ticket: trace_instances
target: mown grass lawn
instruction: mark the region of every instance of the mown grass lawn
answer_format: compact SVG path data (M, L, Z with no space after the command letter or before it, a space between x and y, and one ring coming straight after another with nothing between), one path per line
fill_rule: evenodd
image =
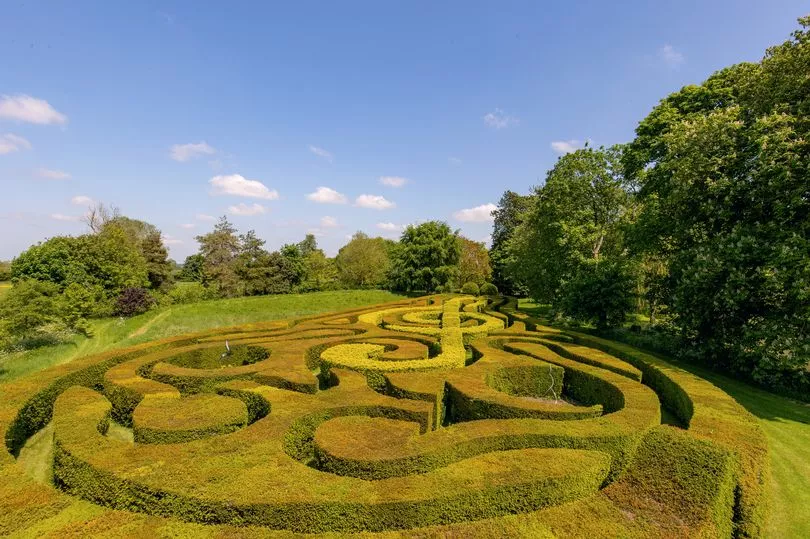
M93 338L75 336L72 342L9 355L0 359L0 381L10 380L58 364L68 362L78 357L129 345L212 328L262 321L291 318L393 301L404 297L386 291L374 290L343 290L336 291L212 300L157 309L128 319L110 318L91 321Z
M673 364L709 381L732 396L758 419L769 441L772 475L769 531L768 538L810 537L810 482L810 404L782 397L719 373L688 363L667 359ZM550 306L521 301L520 309L533 316L543 317L548 311Z

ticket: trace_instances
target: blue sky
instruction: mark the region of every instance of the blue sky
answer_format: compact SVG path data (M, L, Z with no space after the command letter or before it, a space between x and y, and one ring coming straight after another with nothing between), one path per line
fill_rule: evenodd
M396 238L401 225L440 218L479 242L490 234L486 205L496 203L504 189L526 192L540 181L561 153L586 141L606 145L630 140L636 125L663 96L735 62L759 60L767 47L784 41L810 7L805 0L659 2L180 2L6 2L0 8L0 188L0 259L9 259L33 243L58 234L80 234L85 226L78 220L91 200L118 206L124 214L157 224L178 261L197 250L194 236L212 228L211 217L227 214L240 230L255 229L272 250L312 232L331 255L357 230Z

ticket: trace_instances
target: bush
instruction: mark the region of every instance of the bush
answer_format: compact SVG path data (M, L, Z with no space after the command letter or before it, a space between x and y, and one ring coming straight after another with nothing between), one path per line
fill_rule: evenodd
M480 295L493 296L498 295L498 289L494 284L490 283L484 283L480 288Z
M131 316L144 313L154 304L154 300L146 289L137 287L130 287L124 289L119 296L116 302L116 314L123 316Z
M473 282L465 282L461 289L461 293L471 295L479 295L479 288L477 284Z
M170 299L172 304L183 304L192 303L204 300L210 297L209 291L200 282L187 282L183 283L179 283L169 290L167 295Z
M60 315L59 300L59 287L52 283L29 280L22 280L9 290L0 302L0 345L4 348L17 347L26 349L60 342L66 338L66 327Z
M620 261L599 261L585 265L572 280L564 285L559 303L564 313L580 321L595 322L599 329L621 325L627 314L633 308L633 280L628 270Z

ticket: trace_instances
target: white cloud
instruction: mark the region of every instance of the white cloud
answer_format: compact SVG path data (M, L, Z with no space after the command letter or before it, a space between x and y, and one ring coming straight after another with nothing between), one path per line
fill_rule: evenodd
M339 226L338 221L333 217L329 216L325 216L320 219L320 226L323 228L335 228Z
M329 161L330 163L333 159L333 154L328 151L322 148L313 145L309 145L309 149L312 153Z
M378 210L383 210L393 208L397 205L381 196L377 195L361 194L355 201L355 206Z
M564 141L553 141L550 145L553 151L559 154L565 154L573 152L584 147L585 142L574 139Z
M498 130L501 129L519 124L520 122L519 118L507 115L502 109L497 108L493 111L483 116L484 123L488 126Z
M255 180L249 180L238 174L231 175L219 175L212 178L208 181L212 185L211 195L229 195L270 200L275 200L279 198L279 194L276 190L272 190L259 181Z
M187 229L192 229L196 227L196 224L192 223L186 223L182 224L179 224L180 228Z
M55 110L47 101L26 95L20 94L15 96L5 95L0 96L0 118L36 124L65 124L68 120L67 116Z
M658 54L659 57L669 68L676 69L685 62L685 56L671 45L666 44L661 48L659 49Z
M213 216L205 214L197 214L196 217L197 220L211 222L215 221L218 219L214 216Z
M460 158L454 157L449 157L448 159L449 163L454 165L458 165L462 164L462 160Z
M315 192L307 194L306 198L317 203L340 204L345 204L347 200L346 196L328 187L321 186L316 189Z
M71 204L75 205L84 206L88 206L93 204L93 199L87 196L83 195L78 195L71 198Z
M162 236L162 240L163 242L166 246L177 245L183 244L183 241L172 236L167 234L163 234Z
M410 181L406 178L393 176L384 176L379 178L379 183L390 187L399 188L403 187L407 183Z
M256 203L250 205L243 203L237 205L233 205L228 207L228 212L233 215L244 216L252 216L266 213L266 208L260 204Z
M494 220L491 213L497 209L497 205L490 203L471 208L459 210L452 215L456 220L464 222L486 222Z
M37 176L47 179L56 180L63 180L70 179L71 175L65 171L49 169L45 168L41 168L36 171Z
M62 221L79 221L81 217L80 216L76 216L66 215L59 213L55 213L50 215L50 217L55 220Z
M397 225L393 223L389 222L380 222L376 224L377 229L388 231L399 231L405 229L404 225Z
M323 231L318 228L309 228L307 231L308 234L311 234L317 237L323 237L327 235L323 232Z
M180 162L185 162L197 157L204 155L211 155L216 153L216 149L207 144L207 143L203 141L198 143L178 144L172 146L170 152L170 157L174 160Z
M0 136L0 155L15 152L22 150L29 150L33 147L28 140L22 137L9 133Z

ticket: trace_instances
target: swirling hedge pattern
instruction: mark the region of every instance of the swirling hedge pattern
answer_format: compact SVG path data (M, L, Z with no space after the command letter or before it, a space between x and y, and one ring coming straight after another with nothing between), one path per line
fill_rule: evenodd
M461 296L432 296L392 304L288 321L220 329L166 340L86 358L1 386L0 422L7 450L0 459L0 534L222 536L226 535L284 537L296 534L407 536L519 536L542 537L632 536L760 537L766 517L767 447L752 417L716 387L630 347L545 327L517 312L514 303ZM662 410L675 419L678 425L662 425Z

